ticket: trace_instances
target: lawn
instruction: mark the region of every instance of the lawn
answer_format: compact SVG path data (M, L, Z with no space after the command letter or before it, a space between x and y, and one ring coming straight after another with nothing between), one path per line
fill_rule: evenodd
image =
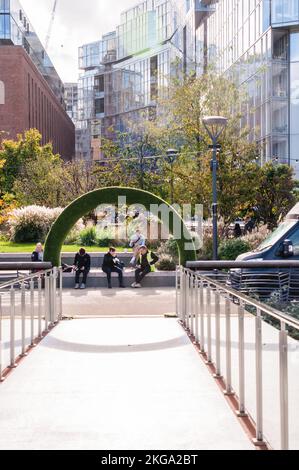
M11 242L0 242L0 254L7 253L31 253L34 251L36 244L19 244ZM68 253L73 252L77 252L82 247L78 245L66 245L62 247L62 252ZM86 249L89 253L98 252L107 252L109 247L100 247L94 246L92 247L86 247ZM117 248L117 250L121 252L125 250L124 248Z

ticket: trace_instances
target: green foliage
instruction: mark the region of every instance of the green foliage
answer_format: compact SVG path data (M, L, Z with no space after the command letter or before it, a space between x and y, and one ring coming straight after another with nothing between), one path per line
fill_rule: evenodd
M236 260L237 257L242 254L250 251L251 248L249 243L239 238L234 239L226 240L220 243L219 250L219 259L224 260Z
M205 236L203 240L203 245L198 254L198 259L202 261L209 261L213 259L213 240L211 236Z
M114 239L114 235L113 231L108 228L106 229L97 229L96 231L97 235L96 238L96 242L99 247L106 247L111 245L116 246L120 244L122 244L121 240L118 241L119 243Z
M260 179L259 190L256 195L256 204L258 208L258 216L267 224L269 229L272 230L276 227L280 219L285 216L288 212L296 203L296 198L294 194L294 191L296 184L293 178L293 169L287 165L275 165L271 163L266 163L260 170Z
M9 192L13 192L14 184L17 178L21 177L24 166L36 162L41 159L49 160L53 162L60 159L57 155L53 155L51 143L44 146L41 145L42 137L40 133L35 129L32 129L25 132L24 135L19 135L17 141L7 140L2 141L0 149L0 160L5 163L0 165L0 185L2 193Z
M275 309L281 312L285 313L298 320L299 320L299 302L297 301L283 302L281 299L281 292L275 292L271 294L270 299L263 299L263 302ZM264 315L264 320L279 330L280 330L280 321L273 318L268 315ZM292 327L287 326L287 329L291 337L299 341L299 331Z
M79 241L82 246L84 246L88 247L97 245L97 237L96 228L93 226L89 226L80 232L79 237ZM106 246L108 245L103 245Z
M60 263L60 253L63 242L66 238L70 230L81 217L93 210L100 204L117 204L120 195L125 196L128 206L138 203L143 204L148 211L152 203L160 205L166 202L150 193L133 188L129 188L109 187L90 192L78 199L68 206L54 224L46 240L45 253L45 260L50 261L57 267ZM195 247L187 252L184 247L186 242L190 243L191 236L183 234L182 238L177 241L181 263L184 264L187 260L196 260L196 254ZM173 212L171 213L169 230L172 231L175 223L182 224L182 219Z
M173 260L178 262L178 251L177 244L174 238L172 237L171 237L165 242L161 243L161 245L159 248L158 253L161 257L165 255L171 257Z
M169 255L168 255L165 254L160 257L158 262L156 265L157 269L160 271L175 271L176 269L176 264L172 257Z

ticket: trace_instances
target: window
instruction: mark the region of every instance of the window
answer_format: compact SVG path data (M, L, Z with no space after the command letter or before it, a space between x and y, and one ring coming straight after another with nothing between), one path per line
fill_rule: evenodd
M95 112L96 116L101 115L99 114L104 114L104 108L105 110L104 103L104 98L100 98L95 100Z
M4 105L5 103L5 86L3 82L1 80L0 83L0 105Z

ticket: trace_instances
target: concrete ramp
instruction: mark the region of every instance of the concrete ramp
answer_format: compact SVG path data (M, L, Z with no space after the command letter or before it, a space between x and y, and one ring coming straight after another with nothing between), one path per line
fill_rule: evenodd
M133 449L183 450L220 449L247 450L253 447L193 346L176 319L153 318L107 318L81 319L62 322L28 356L0 387L0 449L94 449L98 450Z

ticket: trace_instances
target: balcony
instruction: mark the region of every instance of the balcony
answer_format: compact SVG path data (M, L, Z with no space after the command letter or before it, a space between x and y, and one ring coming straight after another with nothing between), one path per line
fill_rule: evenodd
M195 5L196 28L198 28L203 21L205 19L216 11L216 5L214 4L218 3L218 0L196 0Z

